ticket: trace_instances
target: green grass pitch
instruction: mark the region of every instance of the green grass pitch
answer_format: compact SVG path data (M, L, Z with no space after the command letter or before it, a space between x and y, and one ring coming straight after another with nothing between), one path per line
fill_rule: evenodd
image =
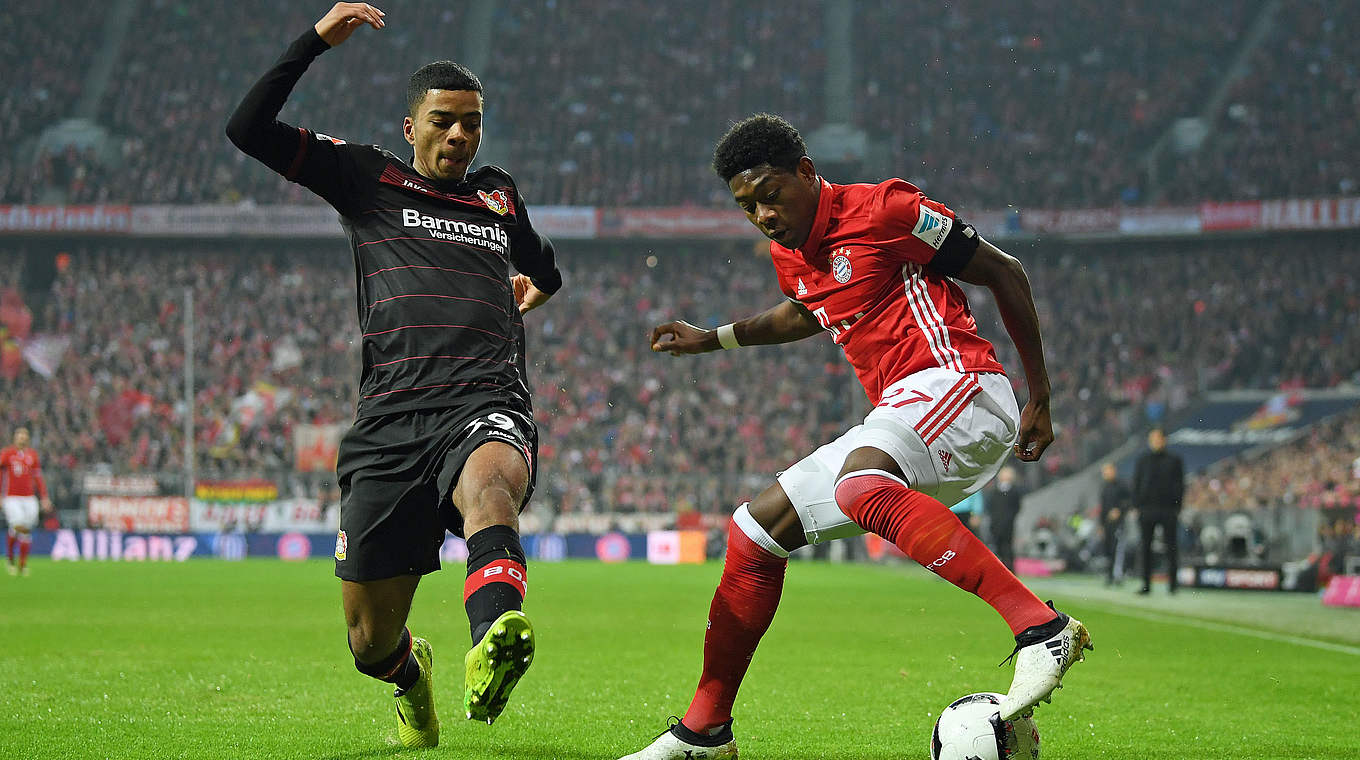
M470 642L461 600L461 567L427 577L417 597L410 628L434 643L436 685L443 726L440 748L409 752L396 747L390 688L354 673L345 645L337 583L326 562L55 563L39 560L28 578L0 577L0 758L379 758L399 755L447 758L614 758L645 745L670 715L683 713L697 678L706 612L721 566L666 567L575 562L531 565L528 608L538 632L539 655L502 718L491 727L461 720L461 658ZM1315 597L1222 592L1139 599L1077 579L1037 583L1035 588L1087 622L1097 650L1074 668L1053 704L1036 711L1044 758L1274 758L1293 760L1360 757L1360 610L1325 610ZM1009 631L986 605L913 567L791 564L782 606L754 661L734 713L743 758L926 759L929 731L940 708L965 692L1007 689L1011 669L995 667L1010 650Z

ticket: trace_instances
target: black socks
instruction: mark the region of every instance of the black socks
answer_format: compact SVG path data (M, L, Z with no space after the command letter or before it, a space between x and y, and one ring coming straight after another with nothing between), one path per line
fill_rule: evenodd
M525 559L518 534L508 526L496 525L485 528L466 539L468 554L464 599L474 645L480 641L495 620L507 610L521 610L527 589Z

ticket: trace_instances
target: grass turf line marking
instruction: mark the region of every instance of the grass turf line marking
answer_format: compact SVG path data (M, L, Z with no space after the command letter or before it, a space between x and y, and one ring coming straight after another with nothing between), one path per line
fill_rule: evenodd
M1126 608L1115 608L1100 602L1082 600L1080 605L1099 607L1109 614L1137 618L1149 621L1176 624L1203 629L1254 637L1262 639L1337 652L1354 656L1360 656L1360 647L1356 647L1328 642L1210 621L1199 618L1165 613L1158 613Z

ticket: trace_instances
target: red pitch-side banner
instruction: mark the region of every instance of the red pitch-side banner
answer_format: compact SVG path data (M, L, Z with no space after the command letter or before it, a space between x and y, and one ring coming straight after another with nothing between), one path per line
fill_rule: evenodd
M1360 198L1346 198L1262 201L1260 224L1261 229L1342 229L1360 226Z
M127 205L79 205L71 206L49 205L0 205L0 232L56 232L129 233L132 228L132 207Z
M1240 201L1223 203L1210 202L1201 204L1199 210L1202 227L1205 231L1248 230L1258 227L1260 222L1260 201Z
M1347 229L1360 227L1360 197L1322 199L1294 199L1201 204L1199 211L1204 231L1239 230L1304 230Z
M88 500L88 518L91 526L129 532L174 533L188 532L190 525L190 508L188 499L181 497L139 497L91 496Z

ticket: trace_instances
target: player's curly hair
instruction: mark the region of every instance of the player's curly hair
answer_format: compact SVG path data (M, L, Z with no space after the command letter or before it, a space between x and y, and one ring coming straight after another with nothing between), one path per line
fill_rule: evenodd
M451 90L468 90L483 93L483 86L477 76L464 66L452 61L435 61L426 64L414 72L410 77L407 90L408 109L411 115L415 116L428 91L432 89Z
M713 169L725 182L729 182L736 174L754 167L765 165L790 172L796 171L800 159L807 154L807 146L797 129L779 116L768 113L758 113L734 124L718 142L714 150Z

